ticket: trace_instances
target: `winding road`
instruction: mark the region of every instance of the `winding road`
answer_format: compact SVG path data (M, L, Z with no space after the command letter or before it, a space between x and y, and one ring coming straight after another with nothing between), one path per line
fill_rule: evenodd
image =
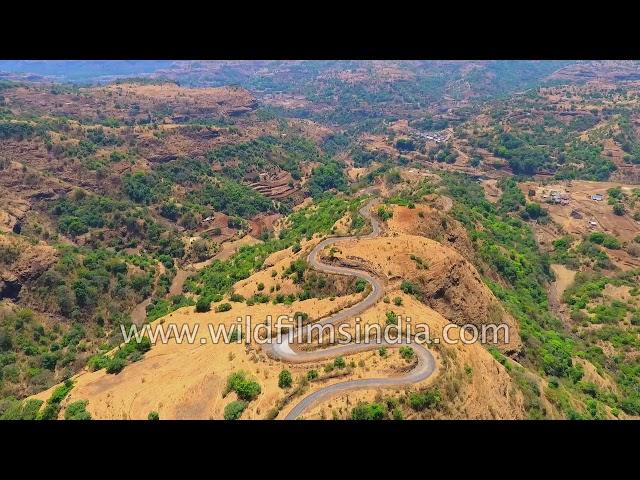
M389 343L383 339L379 342L342 345L309 352L295 352L290 345L290 341L308 334L312 324L300 328L289 337L286 333L272 343L264 345L265 350L271 357L292 363L306 363L377 349L381 347L396 348L408 345L412 347L417 357L417 364L406 375L383 378L373 378L353 380L333 384L311 393L298 402L286 416L286 421L298 418L302 412L316 402L346 391L384 387L394 387L414 384L428 378L435 370L435 361L431 353L422 345L405 338L400 342ZM325 264L320 261L320 254L325 247L341 242L357 239L374 238L380 235L381 228L378 220L371 215L371 208L379 202L375 199L371 199L358 212L371 223L372 230L371 234L360 236L336 237L326 238L316 245L307 257L309 265L320 272L355 276L368 282L372 288L369 294L361 301L345 309L314 322L312 325L337 324L346 319L358 315L372 306L384 295L383 281L368 272L352 268Z

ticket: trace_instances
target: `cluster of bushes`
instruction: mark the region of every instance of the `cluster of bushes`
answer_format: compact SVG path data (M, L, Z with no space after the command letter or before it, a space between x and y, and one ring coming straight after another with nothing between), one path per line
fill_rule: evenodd
M411 282L407 280L403 280L400 287L403 292L409 295L416 295L420 293L418 287L416 286Z
M68 318L76 320L96 320L100 326L119 318L134 305L151 294L155 267L146 258L118 254L106 249L91 250L85 247L73 247L60 245L59 250L61 255L56 263L41 275L31 287L31 292L40 303ZM131 262L137 262L142 271L135 274L130 267Z
M331 190L335 189L339 191L345 191L348 185L347 177L344 172L344 166L336 161L329 161L313 169L308 185L309 191L314 198L321 197Z
M429 263L420 257L413 254L411 254L410 257L416 264L417 269L421 270L422 269L428 269L429 267Z
M44 402L41 400L33 399L22 401L21 401L11 397L0 400L0 420L36 420L39 418L39 414L41 407Z
M611 263L609 257L597 244L586 239L575 248L575 252L580 255L593 262L593 266L600 269L606 269L611 267Z
M408 395L408 403L411 408L417 411L422 411L426 409L436 408L441 402L441 397L440 392L436 389L427 389L417 392L413 392Z
M357 279L356 279L352 286L352 288L353 292L358 293L364 292L368 284L366 280L359 278Z
M307 262L303 257L292 262L283 273L283 275L291 277L295 284L300 284L304 282L304 275L308 268Z
M574 283L564 291L562 300L570 306L572 318L576 320L587 320L593 323L616 324L627 318L627 313L636 314L636 310L627 304L615 299L608 303L601 303L589 308L589 304L600 300L603 296L603 291L607 284L618 286L636 287L639 274L639 270L630 270L615 277L598 275L593 273L579 272L576 276ZM592 315L585 315L585 310Z
M458 153L454 150L452 145L449 143L443 143L431 149L429 153L429 157L433 160L438 162L442 162L446 163L451 164L455 163L458 157Z
M249 218L261 212L276 211L272 201L260 193L232 179L218 178L212 178L205 182L201 188L191 192L187 196L187 201L197 205L205 205L210 207L219 212L223 212L228 215Z
M600 144L596 144L585 142L578 140L574 140L570 145L566 152L566 162L567 166L560 168L557 177L564 178L581 178L589 180L602 181L606 180L617 168L609 158L602 155L603 148Z
M180 308L195 304L192 300L184 295L180 294L171 296L169 299L161 298L154 298L150 304L146 308L146 320L150 322L166 315Z
M413 140L409 138L399 138L395 143L395 147L400 151L407 152L416 150L416 146Z
M430 131L443 130L449 126L449 122L445 119L435 119L431 116L425 116L425 117L415 120L410 121L410 126L418 129L424 131Z
M216 307L216 312L224 312L229 311L232 309L232 305L229 303L225 303L227 302L220 304Z
M36 419L41 420L57 420L61 407L61 403L68 395L75 385L72 380L68 379L61 385L54 389L50 397L47 401L43 409L38 412Z
M87 333L84 327L77 322L66 328L58 323L51 327L41 322L29 308L19 308L0 314L0 397L7 396L23 397L44 390L63 378L72 374L78 361L78 357L87 347L85 341Z
M57 420L60 413L61 405L62 401L67 397L73 388L73 381L69 380L65 380L65 382L56 388L46 402L35 399L21 401L14 398L6 398L0 402L0 420ZM84 409L86 402L83 407L84 414L81 414L80 409L75 405L80 402L74 402L67 407L68 415L65 411L65 418L72 420L91 420L91 415ZM73 407L70 412L68 407Z
M351 416L351 420L383 420L387 417L387 413L386 406L381 403L363 403L359 403L359 404L352 409Z
M137 173L126 173L122 180L122 188L124 193L132 200L137 203L141 203L147 205L167 197L170 193L170 184L161 176L154 173L135 172Z
M0 124L0 140L13 139L21 141L34 135L36 131L33 125L28 123L16 122L8 122L2 121Z
M578 137L581 131L598 121L597 117L579 117L567 125L548 114L543 124L533 125L525 119L521 125L516 118L510 124L511 128L510 132L504 132L502 126L496 126L492 140L483 143L479 141L484 139L472 137L469 141L475 146L489 149L494 155L506 159L515 174L532 175L541 172L555 172L557 178L569 179L580 178L591 180L605 180L617 168L612 161L602 155L602 146L596 142L582 141ZM496 116L500 111L496 110Z
M424 179L419 184L414 187L403 190L386 199L386 202L390 204L397 204L411 208L415 207L415 203L422 201L423 197L432 193L435 191L435 187L428 179Z
M106 134L103 127L101 127L86 130L85 135L88 141L96 145L105 147L112 146L118 146L123 144L124 140L116 135L110 134Z
M65 420L91 420L92 418L90 414L86 409L88 401L84 400L79 400L69 404L66 408L64 416Z
M526 220L531 219L536 220L548 217L548 211L543 208L537 203L527 203L525 207L521 213L521 217Z
M552 245L554 249L551 259L551 262L565 265L573 269L577 269L580 264L577 254L574 250L570 250L573 242L573 238L567 235L553 241Z
M286 389L291 387L293 379L292 378L291 372L285 369L280 372L278 382L278 386L283 389Z
M610 249L620 249L621 245L620 241L615 237L606 233L602 232L594 232L589 235L588 239L592 242Z
M185 289L198 295L211 298L215 295L219 295L227 293L234 283L250 276L252 272L262 267L265 260L271 253L299 244L300 239L305 236L310 236L316 233L321 235L329 233L335 222L343 216L354 202L350 202L339 198L323 198L314 206L298 210L287 217L286 228L280 231L278 238L271 238L260 244L241 246L233 256L227 260L215 260L185 282ZM262 300L269 301L269 297L265 295L259 299L248 299L255 303Z
M115 354L110 357L104 354L97 354L90 358L87 364L88 368L92 371L99 370L105 368L107 373L112 374L117 374L129 363L139 361L147 351L151 350L151 343L148 337L143 337L139 343L133 338L127 343L119 347Z
M137 207L128 202L114 200L108 197L88 194L79 189L71 194L52 203L51 213L57 221L58 231L73 236L83 235L93 229L91 236L88 240L88 244L95 247L104 246L114 247L119 250L129 247L136 247L141 242L149 251L178 258L184 256L184 246L178 234L174 231L168 229L154 220L147 209L143 207Z
M249 378L247 373L243 371L232 373L227 379L226 388L224 394L225 396L232 391L234 391L240 399L248 402L254 400L261 392L261 387L256 381Z
M223 145L207 153L209 160L220 163L223 167L223 172L226 176L238 180L242 179L248 172L256 170L261 171L271 170L276 166L290 173L295 180L301 178L300 163L304 161L316 161L320 159L321 153L318 147L311 141L296 135L289 135L283 138L278 138L271 136L262 136L248 142L231 145ZM238 160L238 165L233 167L229 165L231 160Z
M361 146L357 145L350 150L350 155L356 167L365 167L369 165L373 162L377 162L384 163L388 161L389 157L387 153L383 151L366 149Z
M377 215L381 220L385 221L393 217L393 211L383 206L380 206L377 211Z
M402 358L408 361L414 358L415 354L414 350L411 347L407 346L404 346L400 347L399 352Z
M41 400L33 399L21 401L10 398L0 401L0 420L57 420L61 409L61 403L67 397L75 385L71 380L67 380L55 389L46 403ZM83 400L79 400L69 404L65 410L64 416L65 420L91 420L91 416L86 409L88 402Z
M85 159L95 154L98 150L98 146L92 142L86 139L82 139L77 143L72 143L67 145L64 151L68 157L76 157L81 159Z
M248 402L240 400L236 400L231 402L225 406L223 416L224 420L237 420L245 410L248 404Z
M550 161L549 148L545 145L533 145L524 140L519 136L510 132L498 135L494 140L492 151L496 156L506 159L514 173L521 174L532 175L543 169L551 166Z
M593 315L591 322L599 324L617 324L626 318L628 309L626 304L618 300L614 300L609 304L600 304L588 309L589 313Z
M396 314L392 311L387 311L385 314L386 318L385 321L386 325L397 325L398 323L398 318Z
M239 418L250 402L256 398L261 392L261 387L256 381L249 378L246 372L240 371L232 374L227 378L227 384L223 396L225 396L232 391L236 392L239 400L234 401L225 406L224 411L224 420L235 420Z
M127 207L108 197L93 195L89 195L80 190L76 190L72 195L69 195L55 202L50 212L58 218L58 227L61 232L75 236L83 234L89 231L89 228L100 228L106 226L109 222L108 214L123 210Z

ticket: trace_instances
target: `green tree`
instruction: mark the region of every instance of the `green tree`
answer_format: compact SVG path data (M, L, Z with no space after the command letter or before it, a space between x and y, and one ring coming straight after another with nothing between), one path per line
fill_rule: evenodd
M290 388L292 384L292 377L291 373L287 370L282 370L279 375L279 377L278 386L283 389Z
M622 216L624 215L626 211L624 205L621 203L615 203L613 206L613 213L618 216Z

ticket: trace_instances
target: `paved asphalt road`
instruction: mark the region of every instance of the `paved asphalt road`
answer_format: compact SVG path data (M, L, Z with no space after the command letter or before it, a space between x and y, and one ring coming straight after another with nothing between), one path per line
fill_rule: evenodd
M414 384L427 378L435 371L435 361L430 352L423 346L414 342L410 339L405 339L400 343L390 343L383 341L371 343L342 345L309 352L294 352L290 346L290 339L284 334L280 340L263 346L268 354L274 358L293 363L303 363L317 361L384 347L391 348L398 348L404 345L410 345L416 354L418 361L415 367L405 375L396 377L363 379L347 381L330 385L304 397L289 413L285 418L289 420L296 419L305 409L322 399L350 390L400 386ZM319 259L321 251L326 247L337 243L360 238L374 238L380 234L380 223L371 214L371 208L379 202L373 198L360 209L360 214L371 222L372 232L366 236L334 237L327 238L317 244L307 257L308 264L320 272L355 276L367 281L371 286L371 292L360 302L320 320L313 324L333 324L358 315L376 303L384 294L383 284L380 279L365 271L344 267L324 264ZM301 328L292 335L293 339L308 333L311 324Z

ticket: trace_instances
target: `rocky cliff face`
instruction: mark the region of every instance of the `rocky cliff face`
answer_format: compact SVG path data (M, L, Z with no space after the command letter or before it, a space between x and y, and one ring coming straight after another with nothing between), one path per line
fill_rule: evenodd
M44 244L32 245L23 239L3 234L0 238L0 299L4 298L17 299L24 285L34 281L56 262L59 253L52 247Z
M472 324L480 327L491 324L499 325L504 323L509 327L509 344L505 343L505 339L501 334L497 336L501 344L500 349L507 353L516 353L520 347L520 340L517 326L513 318L506 312L490 290L482 281L475 267L461 256L450 250L444 257L440 257L432 263L433 267L426 271L409 272L409 280L417 283L420 298L429 306L440 313L451 322L459 325Z
M413 285L417 297L424 303L438 312L449 321L459 325L472 324L480 328L489 324L507 324L509 337L504 339L503 330L499 332L497 347L502 351L509 354L516 353L522 347L517 323L505 310L490 290L484 283L475 267L458 252L433 240L417 236L394 233L393 236L349 242L340 245L335 255L339 261L344 261L355 266L356 264L387 279L390 289L396 288L404 281Z

